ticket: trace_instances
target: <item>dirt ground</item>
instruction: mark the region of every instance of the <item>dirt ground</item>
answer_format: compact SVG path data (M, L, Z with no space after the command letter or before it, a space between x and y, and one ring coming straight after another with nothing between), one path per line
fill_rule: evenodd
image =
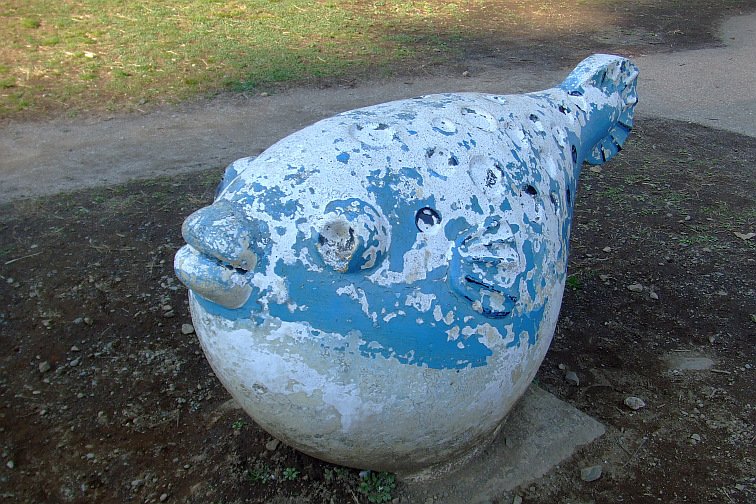
M224 166L210 170L14 202L0 206L0 363L0 497L7 502L215 502L329 503L382 501L413 502L403 482L384 492L370 475L320 462L276 442L236 407L212 373L191 330L185 291L172 272L172 256L181 245L180 226L185 215L209 202ZM585 168L578 193L568 283L555 340L536 379L541 387L605 424L608 433L544 476L495 502L551 503L656 502L755 502L756 498L754 339L756 332L756 202L756 145L753 138L674 121L645 119L639 122L624 151L601 170ZM661 34L664 50L716 43L712 22L731 11L680 6L675 2L639 2L645 8L625 30ZM581 480L581 469L596 464L602 466L601 478L591 482ZM529 57L549 59L558 48L529 48ZM646 404L636 411L623 404L630 395ZM470 56L498 57L483 46ZM624 44L617 31L614 48ZM658 45L640 40L649 51ZM579 383L565 377L573 371Z
M220 171L212 171L17 202L0 208L1 326L5 350L0 371L1 494L15 502L158 502L161 497L180 502L364 502L358 471L331 466L275 443L236 408L210 370L193 335L181 331L190 322L185 291L172 274L172 256L182 242L179 231L183 216L210 201ZM756 146L751 138L675 122L647 121L639 125L624 152L600 171L584 170L577 205L568 284L557 335L537 378L540 386L607 425L608 433L546 476L518 491L526 502L753 502L756 492L753 344L756 328L756 240L748 234L756 227L756 200L752 191L756 164ZM579 480L580 467L602 464L603 478L590 484ZM634 412L622 404L626 396L640 397L647 406ZM577 373L579 386L564 380L568 370ZM401 483L392 496L402 496Z

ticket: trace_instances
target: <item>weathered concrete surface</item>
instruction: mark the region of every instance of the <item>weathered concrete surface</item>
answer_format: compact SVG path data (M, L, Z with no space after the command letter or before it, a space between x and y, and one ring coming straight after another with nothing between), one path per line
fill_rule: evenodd
M412 498L411 502L426 502L430 498L446 504L468 504L496 502L511 502L502 497L508 492L545 474L553 467L566 459L580 446L589 443L603 434L606 430L602 424L536 386L532 384L514 409L489 447L455 472L428 483L407 483L407 491Z
M626 58L595 54L582 61L559 86L528 95L434 94L357 109L320 121L283 139L255 158L234 161L214 203L191 214L181 229L187 244L176 253L175 268L179 279L191 290L190 307L197 335L215 374L259 426L295 448L317 458L352 467L402 473L413 472L459 456L495 430L534 377L549 346L556 325L564 287L574 194L584 158L601 165L620 150L632 127L638 69Z
M557 83L578 59L577 54L575 62L565 62L564 68L543 69L536 65L506 71L492 66L480 67L468 78L453 75L439 78L367 83L353 89L298 89L268 97L224 99L172 108L140 116L119 117L108 120L59 120L47 123L13 123L0 130L0 203L20 198L45 195L75 189L214 167L219 169L238 158L259 153L278 139L315 121L342 111L367 105L431 92L454 91L473 91L512 94L542 89ZM637 117L656 116L687 120L756 137L756 93L752 82L756 71L756 14L726 20L722 27L723 47L633 58L641 70Z

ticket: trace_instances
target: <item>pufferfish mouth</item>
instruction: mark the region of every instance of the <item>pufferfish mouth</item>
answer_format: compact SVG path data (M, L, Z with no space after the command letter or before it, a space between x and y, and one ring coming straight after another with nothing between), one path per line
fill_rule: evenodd
M248 277L250 272L224 263L197 250L190 245L184 245L176 254L174 261L174 268L179 280L195 293L208 300L230 309L240 308L247 302L252 292L252 287Z
M204 298L227 308L234 309L243 306L249 298L253 290L251 278L262 254L262 248L268 236L265 222L252 220L245 215L239 205L225 200L220 200L207 207L200 209L187 218L182 227L182 234L187 244L178 251L174 260L174 268L179 279L190 289Z
M473 309L489 317L500 318L508 316L513 310L518 300L519 278L523 271L523 263L517 250L514 236L507 225L503 225L497 220L493 220L481 228L458 239L452 255L449 279L453 290L471 302Z

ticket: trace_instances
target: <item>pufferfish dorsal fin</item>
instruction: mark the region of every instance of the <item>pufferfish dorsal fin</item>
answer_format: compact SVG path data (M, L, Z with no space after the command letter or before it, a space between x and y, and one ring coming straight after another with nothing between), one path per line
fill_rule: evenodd
M610 159L620 150L632 130L634 118L634 108L638 101L636 86L638 74L638 68L629 60L620 56L601 54L595 54L583 60L559 86L572 96L579 97L589 94L593 90L597 90L607 97L617 96L619 100L619 109L605 134L593 146L587 146L585 159L588 163L596 165L602 164Z

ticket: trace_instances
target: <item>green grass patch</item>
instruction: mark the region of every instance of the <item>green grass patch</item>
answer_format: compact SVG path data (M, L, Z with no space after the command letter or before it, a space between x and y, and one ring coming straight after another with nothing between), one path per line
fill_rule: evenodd
M248 92L285 83L304 83L319 79L356 78L386 75L402 69L415 72L428 65L458 61L471 46L498 49L530 40L546 41L580 32L604 29L592 19L599 8L609 12L620 0L591 0L579 5L561 0L552 3L539 0L472 0L463 2L452 0L172 0L129 2L118 0L85 0L52 2L48 0L6 0L0 3L0 31L4 38L0 50L0 65L9 69L0 86L0 116L25 115L46 111L129 110L147 102L176 102L198 94L211 94L226 90Z
M0 110L5 116L23 108L61 108L85 110L104 103L126 106L151 101L177 101L195 94L222 90L249 91L283 82L299 82L321 78L335 78L355 72L367 75L408 59L450 57L454 50L440 37L422 35L434 33L434 26L447 26L444 31L458 37L461 30L453 26L461 4L437 1L419 2L313 1L293 0L263 1L178 0L131 2L116 0L83 0L76 2L50 2L46 0L11 0L0 4L0 30L5 36L0 52L0 68L10 69L2 78L1 89L17 86L24 88L24 102L11 93L0 93Z

